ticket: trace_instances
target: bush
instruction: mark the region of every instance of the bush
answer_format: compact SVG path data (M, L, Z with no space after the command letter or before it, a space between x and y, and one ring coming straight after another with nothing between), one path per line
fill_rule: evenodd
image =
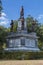
M42 51L40 52L25 52L18 51L14 52L6 52L2 53L4 52L0 53L0 60L24 60L22 59L27 60L31 60L35 59L33 60L38 59L43 59L43 52Z

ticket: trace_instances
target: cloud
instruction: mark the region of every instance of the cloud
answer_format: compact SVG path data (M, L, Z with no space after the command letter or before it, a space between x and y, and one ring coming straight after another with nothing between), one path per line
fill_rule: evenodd
M1 15L0 20L5 20L6 19L3 15L2 17Z
M3 22L0 22L0 25L5 25L9 23L5 21L1 21Z
M2 16L0 18L0 25L7 27L9 27L10 21L7 17L7 15L3 12L2 11Z
M2 16L6 16L6 15L3 11L1 15Z
M39 15L37 19L38 19L38 20L43 18L43 14L42 14L40 15Z

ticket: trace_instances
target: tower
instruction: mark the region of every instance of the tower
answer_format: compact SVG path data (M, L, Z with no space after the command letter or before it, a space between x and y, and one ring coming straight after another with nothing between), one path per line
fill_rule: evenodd
M24 30L24 10L23 6L21 6L20 13L20 17L21 25L21 29Z
M1 18L1 13L3 8L2 7L2 1L0 0L0 16Z

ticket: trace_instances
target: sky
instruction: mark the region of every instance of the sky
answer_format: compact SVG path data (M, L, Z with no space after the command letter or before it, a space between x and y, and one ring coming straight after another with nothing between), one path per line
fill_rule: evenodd
M3 11L2 12L2 17L0 17L0 21L1 19L0 24L1 25L2 25L6 27L10 26L11 19L12 20L18 20L18 19L20 16L20 9L22 5L24 8L24 16L25 18L29 16L27 15L30 15L37 19L39 22L39 23L43 24L43 0L2 0Z

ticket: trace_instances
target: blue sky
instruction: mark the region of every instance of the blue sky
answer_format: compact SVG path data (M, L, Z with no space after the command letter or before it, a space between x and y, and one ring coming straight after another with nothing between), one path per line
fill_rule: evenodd
M41 23L42 25L43 21L43 0L2 0L2 4L3 8L2 16L6 19L6 23L8 23L11 19L15 20L19 18L20 14L20 8L23 4L24 8L24 13L25 15L24 16L26 17L30 14L31 15L35 18L38 19L39 23ZM8 26L8 24L5 24L5 26ZM2 21L1 20L1 22L2 22Z

